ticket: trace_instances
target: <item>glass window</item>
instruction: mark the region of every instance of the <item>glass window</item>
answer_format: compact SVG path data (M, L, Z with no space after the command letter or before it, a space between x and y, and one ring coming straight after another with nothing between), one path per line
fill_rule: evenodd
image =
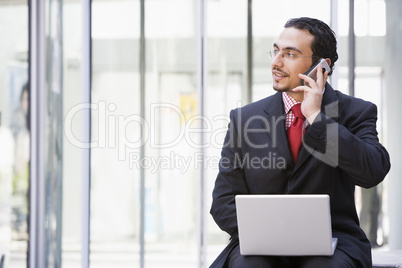
M197 128L199 121L197 115L199 102L197 91L197 45L196 30L197 24L196 1L180 0L151 0L145 2L146 69L145 78L145 118L150 130L149 140L145 145L145 156L140 162L145 170L145 267L195 267L199 264L198 255L198 239L199 227L197 223L198 215L199 189L198 172L194 165L194 157L198 150L199 134L192 128Z
M385 0L359 0L355 2L355 20L356 42L355 94L355 96L372 102L377 105L378 111L378 115L377 128L381 142L383 142L384 134L384 95L386 54L385 46L386 48L386 32L385 27L386 21L385 4ZM386 223L388 219L385 208L386 203L382 201L387 194L385 186L387 181L373 188L368 189L358 188L358 194L357 205L360 212L360 216L361 226L368 237L373 247L377 247L383 245L387 240L387 227Z
M336 63L334 72L333 76L337 79L333 84L336 85L336 89L346 94L349 94L349 72L348 61L349 57L348 52L348 47L349 25L349 0L338 0L338 17L337 21L338 23L337 28L338 28L337 32L338 50L338 54L339 58Z
M355 32L356 36L367 36L365 35L374 36L384 36L386 31L385 10L385 0L355 0Z
M86 163L82 153L81 143L84 139L83 134L83 111L87 111L83 108L82 102L81 63L82 35L82 9L79 1L71 0L64 0L62 8L63 42L63 102L62 106L64 121L63 157L63 162L62 213L62 267L80 267L81 263L81 245L82 239L81 235L82 221L82 185L83 163Z
M139 155L139 147L138 143L140 126L137 120L140 114L139 45L140 10L139 1L100 1L94 0L92 4L92 90L91 94L92 116L91 134L93 144L91 150L91 171L90 256L90 267L124 267L135 266L139 264L139 227L140 221L139 172L132 163Z
M288 19L298 17L311 17L319 19L330 25L330 0L320 1L311 0L305 1L291 0L277 2L279 1L253 0L253 7L253 81L252 100L255 101L266 97L276 92L272 88L271 62L267 52L271 49L273 44L283 29L283 27Z
M27 259L28 231L28 207L29 171L30 149L29 104L28 67L28 1L0 1L0 34L1 38L0 47L0 146L1 150L0 157L0 258L5 257L5 264L9 267L25 267Z

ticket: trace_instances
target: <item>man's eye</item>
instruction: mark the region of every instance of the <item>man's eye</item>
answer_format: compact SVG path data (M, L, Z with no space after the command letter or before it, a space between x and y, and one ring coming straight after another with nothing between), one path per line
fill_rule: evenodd
M291 52L287 52L286 54L287 56L292 58L292 57L296 56Z

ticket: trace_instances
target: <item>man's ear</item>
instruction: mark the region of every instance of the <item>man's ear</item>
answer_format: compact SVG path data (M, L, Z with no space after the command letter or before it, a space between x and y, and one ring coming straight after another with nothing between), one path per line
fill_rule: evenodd
M331 66L331 59L327 58L325 58L325 59L329 66Z

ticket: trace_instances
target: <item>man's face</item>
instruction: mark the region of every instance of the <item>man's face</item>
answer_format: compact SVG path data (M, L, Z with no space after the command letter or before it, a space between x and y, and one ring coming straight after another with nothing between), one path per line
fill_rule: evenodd
M289 92L291 96L295 94L291 90L300 85L300 79L297 74L305 73L312 65L312 57L313 53L311 49L311 45L314 38L307 30L301 30L294 28L285 28L279 36L277 41L274 45L273 49L277 51L277 55L272 58L271 64L273 80L273 87L276 91Z

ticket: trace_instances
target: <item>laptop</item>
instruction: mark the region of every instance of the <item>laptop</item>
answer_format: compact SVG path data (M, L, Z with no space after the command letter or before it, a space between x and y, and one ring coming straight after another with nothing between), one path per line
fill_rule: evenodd
M329 256L333 254L337 244L337 238L332 238L330 207L330 200L328 195L295 195L239 195L235 196L240 246L240 253L243 255L265 255L288 256L299 256L316 255Z

